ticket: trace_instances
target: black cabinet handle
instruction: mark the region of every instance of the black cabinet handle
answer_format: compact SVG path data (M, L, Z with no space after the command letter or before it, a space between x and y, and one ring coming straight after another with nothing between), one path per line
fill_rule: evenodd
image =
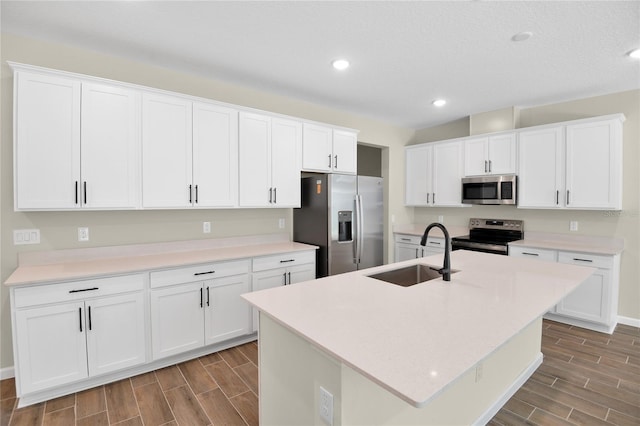
M523 255L534 256L539 256L539 254L535 253L526 252L522 252Z
M287 259L285 260L280 260L280 263L288 263L293 262L296 260L294 259Z
M203 290L201 286L200 291L200 307L203 308Z
M417 259L419 257L418 254L418 248L416 248L415 251L416 251L415 258Z
M201 272L194 273L194 276L197 276L211 274L215 273L215 270L209 270L211 271Z
M409 238L401 238L402 241L411 241L411 239Z
M286 273L288 274L288 282L290 286L291 283L291 272Z
M195 203L198 204L198 185L195 185Z
M78 204L78 181L75 181L75 204Z
M329 162L328 167L331 168L332 163L331 158L331 154L328 155Z
M484 170L486 174L488 171L487 164L488 166L486 159L484 162Z
M83 331L82 324L82 309L80 306L79 311L79 331L81 332Z
M78 289L70 290L69 293L77 293L81 292L92 291L99 290L99 288L97 287L92 287L94 288Z
M427 193L427 204L429 204L430 194L431 193Z
M273 188L269 188L269 203L272 203L272 198Z
M207 303L206 301L207 306L210 306L210 290L209 285L206 290L207 292Z
M92 323L91 310L91 306L88 306L88 317L89 329L91 332L92 328Z
M429 244L437 245L441 245L441 243L439 242L434 241L430 241Z
M560 204L559 203L559 190L557 190L556 193L556 205Z
M574 261L586 262L591 263L594 261L590 259L573 258Z
M567 201L567 205L569 205L570 201L570 192L571 191L567 190L567 198L566 196Z
M338 163L337 159L338 157L336 154L334 157L334 168L338 168Z
M189 203L191 204L193 202L192 199L192 185L189 185Z
M273 189L273 203L276 204L277 204L277 189L275 186Z
M493 172L492 171L492 162L493 161L489 160L489 173Z
M83 192L84 204L87 204L87 184L85 180L83 183Z

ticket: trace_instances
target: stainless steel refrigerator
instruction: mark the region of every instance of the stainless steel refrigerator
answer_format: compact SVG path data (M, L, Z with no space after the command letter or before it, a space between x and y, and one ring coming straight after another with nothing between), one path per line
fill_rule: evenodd
M383 261L383 179L376 177L335 174L319 174L302 178L301 207L293 210L294 241L316 245L321 248L317 251L316 266L317 278L382 265Z

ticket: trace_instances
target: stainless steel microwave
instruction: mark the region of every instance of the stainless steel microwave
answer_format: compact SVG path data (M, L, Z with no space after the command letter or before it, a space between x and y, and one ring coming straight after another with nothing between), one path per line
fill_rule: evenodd
M517 175L489 175L491 176L467 177L462 179L462 204L507 205L516 205L517 201Z

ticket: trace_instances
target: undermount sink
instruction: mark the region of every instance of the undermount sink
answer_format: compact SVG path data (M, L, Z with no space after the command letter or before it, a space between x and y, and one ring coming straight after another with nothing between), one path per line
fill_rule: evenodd
M418 264L410 266L392 270L370 275L368 277L376 279L401 286L406 287L443 277L438 271L440 268L435 266ZM452 270L451 273L460 272L457 270Z

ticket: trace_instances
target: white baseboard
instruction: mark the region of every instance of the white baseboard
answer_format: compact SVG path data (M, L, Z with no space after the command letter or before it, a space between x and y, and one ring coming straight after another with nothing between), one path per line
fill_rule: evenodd
M541 351L536 358L518 377L514 383L496 400L491 407L490 407L472 424L477 425L486 425L496 414L518 390L541 365L543 356Z
M620 316L618 316L618 323L636 327L640 328L640 318L635 318Z
M15 377L15 373L13 365L12 367L8 367L0 369L0 380L2 380Z

